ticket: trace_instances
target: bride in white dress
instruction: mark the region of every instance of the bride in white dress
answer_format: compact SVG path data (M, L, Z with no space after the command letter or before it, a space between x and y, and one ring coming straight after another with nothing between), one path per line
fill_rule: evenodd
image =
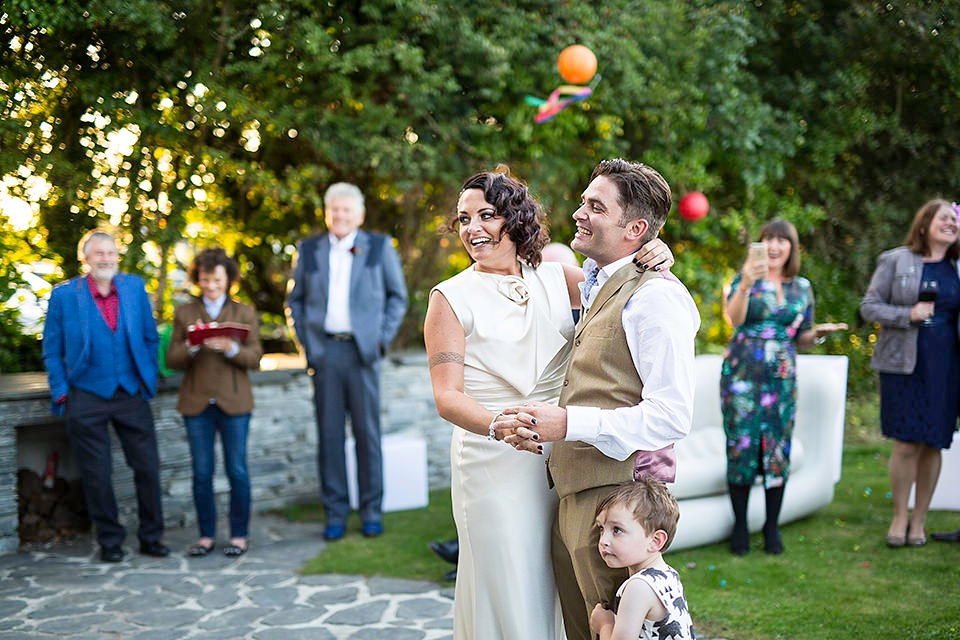
M524 185L506 173L485 172L465 181L450 229L457 232L474 265L432 289L423 329L438 414L456 426L451 443L451 487L453 511L460 542L454 608L454 640L492 640L563 639L564 634L550 555L550 534L557 507L557 495L547 484L544 462L549 445L543 445L542 457L523 452L490 437L499 409L531 401L558 402L574 328L571 309L579 309L582 271L573 266L541 262L541 250L548 241L539 206ZM643 255L668 249L658 240L640 250Z

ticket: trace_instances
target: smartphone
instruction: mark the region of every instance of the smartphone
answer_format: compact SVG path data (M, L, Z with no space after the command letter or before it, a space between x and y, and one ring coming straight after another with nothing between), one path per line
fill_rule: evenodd
M751 262L756 263L763 263L766 267L767 259L767 248L765 242L754 242L750 244L749 251L749 257Z

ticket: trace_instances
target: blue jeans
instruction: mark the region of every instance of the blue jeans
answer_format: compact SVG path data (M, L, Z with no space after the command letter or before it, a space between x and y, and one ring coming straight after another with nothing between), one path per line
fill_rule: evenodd
M230 537L243 538L248 536L251 502L251 491L247 465L247 438L251 413L234 416L225 413L216 405L212 404L199 415L184 417L192 457L193 475L193 495L198 518L198 525L201 537L215 538L216 529L216 510L213 483L213 475L215 466L214 447L216 432L220 433L225 466L231 490L229 517Z

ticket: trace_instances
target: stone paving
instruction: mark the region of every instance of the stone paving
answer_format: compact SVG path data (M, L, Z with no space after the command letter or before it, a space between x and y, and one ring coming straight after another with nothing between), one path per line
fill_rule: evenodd
M251 550L239 559L227 559L218 550L204 558L186 558L183 551L195 540L194 530L168 531L165 540L172 550L169 558L157 559L137 554L135 537L128 536L125 561L113 565L100 562L92 535L51 545L26 547L18 552L0 556L0 640L58 638L85 640L129 639L136 640L222 639L291 640L306 638L313 640L441 640L452 639L452 586L431 582L343 575L298 575L298 570L325 547L317 524L292 524L274 516L255 516L251 525Z

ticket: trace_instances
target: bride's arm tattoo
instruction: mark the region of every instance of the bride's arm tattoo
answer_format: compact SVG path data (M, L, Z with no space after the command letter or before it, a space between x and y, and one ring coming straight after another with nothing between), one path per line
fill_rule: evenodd
M455 352L439 352L429 357L428 362L429 369L439 364L450 363L464 364L463 355Z

